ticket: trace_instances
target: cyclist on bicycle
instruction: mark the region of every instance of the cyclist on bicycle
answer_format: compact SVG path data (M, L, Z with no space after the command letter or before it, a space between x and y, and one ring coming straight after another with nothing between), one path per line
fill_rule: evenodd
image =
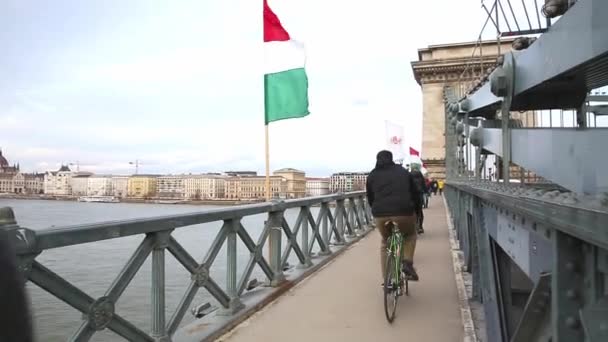
M421 207L420 195L422 191L415 183L410 173L403 167L393 162L393 154L389 151L383 150L378 153L375 167L368 176L366 186L368 202L372 208L372 213L375 218L375 225L382 237L380 253L382 274L384 280L387 251L386 241L391 233L386 226L387 222L392 221L396 223L404 236L403 250L404 266L404 272L410 276L411 280L418 281L418 275L413 265L413 261L417 236L415 225L416 221L415 214Z
M414 163L411 166L411 174L416 184L417 188L422 189L419 195L421 203L424 203L425 199L425 191L426 189L425 178L420 170L420 164ZM419 223L417 233L423 235L424 231L423 225L424 217L422 206L421 205L416 212L418 219Z

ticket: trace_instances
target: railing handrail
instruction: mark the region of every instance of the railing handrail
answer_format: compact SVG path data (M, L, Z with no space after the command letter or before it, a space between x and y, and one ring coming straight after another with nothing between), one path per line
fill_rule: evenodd
M33 252L86 243L136 235L163 231L195 225L244 217L259 214L331 202L342 199L354 198L362 195L365 191L342 193L298 199L233 206L226 208L219 208L198 212L133 219L110 221L95 223L55 227L36 231L36 246L17 246L17 254L28 254Z

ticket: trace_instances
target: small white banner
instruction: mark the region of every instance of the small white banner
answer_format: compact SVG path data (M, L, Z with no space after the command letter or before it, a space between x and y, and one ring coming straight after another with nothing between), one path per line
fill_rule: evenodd
M405 157L404 148L404 130L402 126L385 120L386 126L386 138L387 150L392 151L394 162L402 163Z

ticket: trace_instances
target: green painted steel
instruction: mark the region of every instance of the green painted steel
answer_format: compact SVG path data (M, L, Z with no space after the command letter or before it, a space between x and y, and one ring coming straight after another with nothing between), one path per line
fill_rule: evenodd
M453 88L445 88L446 156L446 199L469 271L480 274L472 276L474 299L483 301L487 334L481 338L488 341L537 342L591 342L608 340L608 194L606 190L605 156L585 156L585 168L559 168L556 152L569 157L575 164L583 155L575 151L584 150L591 136L601 136L603 131L587 128L585 120L577 120L576 137L559 143L570 148L554 150L542 139L536 139L534 144L526 144L514 134L522 131L509 113L519 110L584 108L582 102L592 87L608 85L607 55L608 6L604 0L579 0L571 7L562 18L526 50L506 53L490 76L489 82L478 86L464 98L458 98ZM526 183L524 179L510 179L509 163L512 155L517 165L559 183ZM502 158L501 179L485 179L480 167L492 153ZM469 130L470 117L476 117L478 128ZM554 137L569 136L560 130ZM528 128L536 137L541 132Z
M24 278L30 281L83 314L83 322L76 329L71 341L89 341L97 331L108 329L130 341L170 341L179 330L180 325L198 290L204 288L220 305L217 315L228 316L224 324L229 325L244 314L245 305L242 300L249 285L253 269L257 264L264 273L271 287L257 291L268 292L266 298L272 297L274 292L281 291L287 277L283 272L291 252L296 253L301 272L327 261L331 254L342 249L370 231L372 219L364 192L333 195L235 207L195 213L56 228L36 232L16 224L11 208L0 208L0 228L11 236ZM37 256L45 250L110 239L119 239L136 235L146 235L103 296L95 298L57 274L37 260ZM150 314L152 329L148 332L143 331L115 312L115 304L150 255L152 270L150 284L152 308ZM222 222L222 226L200 263L171 236L173 232L184 227L215 221ZM188 286L178 306L167 321L165 297L167 290L165 284L165 266L166 250L191 274L184 281ZM266 224L258 241L253 240L241 221L244 216L267 214ZM215 259L224 246L227 254L226 288L220 287L211 274ZM237 245L239 239L251 254L244 269L237 267ZM292 227L284 217L284 212L292 207L299 210L298 218ZM325 257L312 258L310 254L316 245ZM313 218L310 207L322 205L317 218ZM273 246L269 256L264 251L268 239ZM283 236L287 237L287 244L283 244ZM215 331L221 331L223 326L218 326ZM215 332L208 331L207 337ZM242 269L240 276L237 269Z

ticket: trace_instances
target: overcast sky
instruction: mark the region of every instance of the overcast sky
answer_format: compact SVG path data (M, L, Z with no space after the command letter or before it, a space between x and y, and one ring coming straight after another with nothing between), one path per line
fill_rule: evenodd
M61 162L80 162L80 168L100 173L132 173L128 161L141 160L140 172L175 173L251 169L263 172L264 160L262 41L262 1L240 0L2 0L0 7L0 145L9 161L20 162L24 171L56 169ZM311 116L271 124L271 168L295 167L317 177L344 170L370 170L377 150L384 148L385 119L404 125L407 142L419 150L421 142L421 91L413 77L410 62L417 59L417 49L433 44L476 40L485 16L478 0L457 1L449 0L417 1L387 0L269 0L270 4L292 36L306 45Z

